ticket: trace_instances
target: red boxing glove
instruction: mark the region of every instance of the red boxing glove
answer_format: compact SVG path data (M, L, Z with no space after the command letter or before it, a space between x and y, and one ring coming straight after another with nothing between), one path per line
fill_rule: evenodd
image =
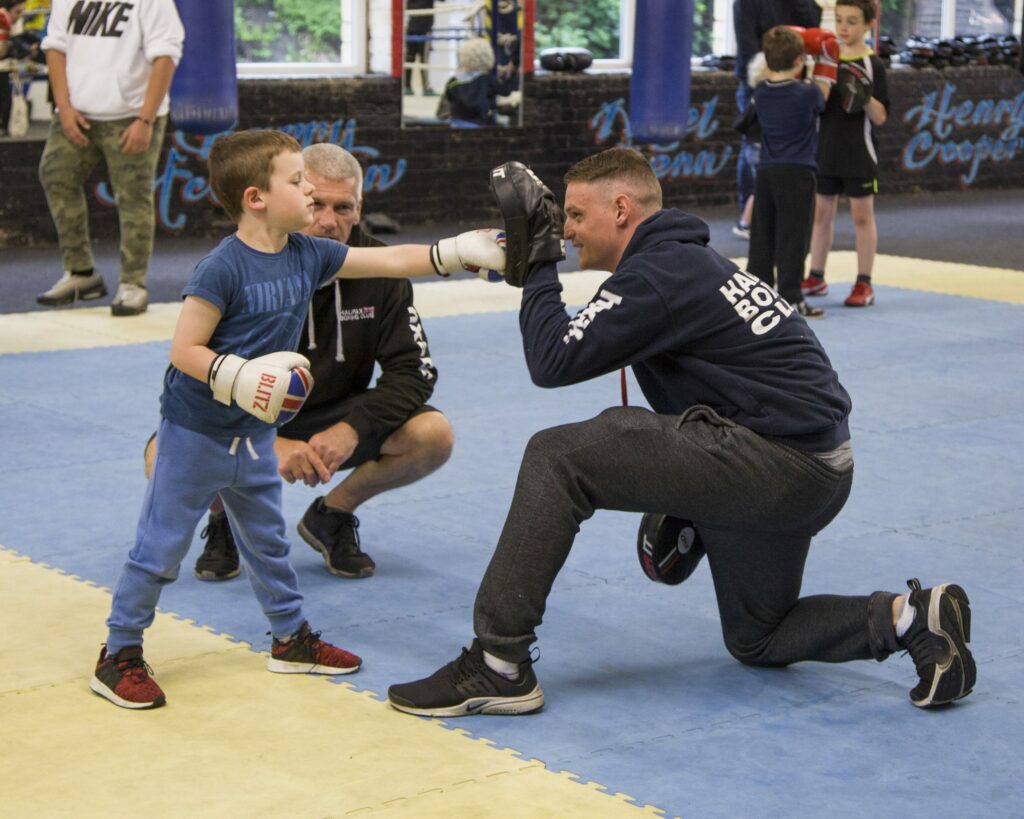
M804 29L800 34L804 42L806 52L814 58L815 62L814 68L812 73L813 79L831 86L836 83L840 50L839 43L834 33L824 29Z
M815 58L826 58L838 63L840 53L840 48L838 40L834 32L819 27L798 32L802 37L807 54Z
M9 12L6 8L0 8L0 42L8 42L10 39L10 31L13 25Z

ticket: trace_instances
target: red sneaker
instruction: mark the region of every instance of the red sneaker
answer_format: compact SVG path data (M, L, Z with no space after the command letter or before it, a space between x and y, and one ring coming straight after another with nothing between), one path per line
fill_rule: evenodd
M801 281L801 291L803 295L822 296L827 295L829 289L826 280L812 276L808 276Z
M267 664L268 670L278 673L303 673L333 675L353 673L361 667L361 659L357 656L321 640L319 632L312 632L308 623L304 623L297 634L291 640L283 641L273 638L271 654Z
M164 705L166 701L165 695L151 676L152 670L143 659L143 650L141 646L130 646L123 648L113 656L108 656L105 645L101 651L94 675L90 683L91 690L119 706L131 709L143 709L154 708Z
M850 294L844 302L845 305L851 307L864 307L869 306L875 303L875 295L870 283L859 281L855 284Z

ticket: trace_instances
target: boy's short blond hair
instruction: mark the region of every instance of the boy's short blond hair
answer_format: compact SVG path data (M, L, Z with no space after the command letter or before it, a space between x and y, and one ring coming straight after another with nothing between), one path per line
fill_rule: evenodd
M219 202L234 222L238 222L242 213L242 197L246 188L253 187L263 190L269 189L274 158L283 153L301 153L301 146L293 137L280 131L268 130L246 130L219 137L215 140L208 158L208 165L211 187Z
M768 69L775 72L787 71L793 68L796 60L805 54L805 49L803 41L799 34L785 26L776 26L765 33L762 39L762 47Z
M870 23L875 19L876 13L876 9L874 0L838 0L835 6L846 6L859 8L863 14L865 23Z
M587 157L574 164L563 177L565 183L613 181L625 183L628 192L644 210L651 213L662 208L662 191L661 186L647 159L634 148L615 147Z

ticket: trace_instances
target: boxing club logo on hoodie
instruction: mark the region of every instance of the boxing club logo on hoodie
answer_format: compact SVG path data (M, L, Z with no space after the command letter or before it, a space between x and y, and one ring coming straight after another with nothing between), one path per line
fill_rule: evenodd
M719 288L720 292L733 307L741 319L748 324L755 335L763 335L778 325L781 320L794 312L793 307L773 289L756 277L742 270L737 270L724 286Z

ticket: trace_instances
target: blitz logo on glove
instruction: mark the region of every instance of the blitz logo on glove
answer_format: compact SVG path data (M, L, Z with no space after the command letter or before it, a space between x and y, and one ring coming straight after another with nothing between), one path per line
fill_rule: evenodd
M215 400L226 405L234 403L241 409L267 423L284 423L292 419L301 408L311 391L314 383L310 372L308 359L296 353L276 352L250 360L229 354L220 355L212 363L208 380Z

